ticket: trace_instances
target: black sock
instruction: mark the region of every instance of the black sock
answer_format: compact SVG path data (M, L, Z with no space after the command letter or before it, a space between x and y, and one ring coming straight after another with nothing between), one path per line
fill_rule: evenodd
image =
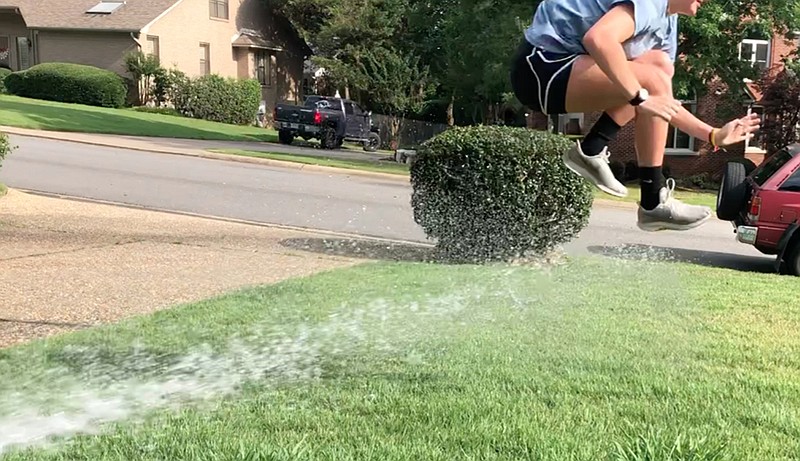
M663 186L664 180L662 173L662 166L656 167L639 167L639 172L641 191L641 206L646 210L651 210L658 206L660 202L660 191Z
M621 127L605 112L592 127L583 140L581 144L581 148L584 154L588 156L597 156L616 136Z

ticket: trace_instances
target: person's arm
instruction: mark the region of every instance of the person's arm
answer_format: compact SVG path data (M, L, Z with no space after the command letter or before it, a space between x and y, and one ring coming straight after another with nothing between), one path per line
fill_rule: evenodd
M678 110L676 115L671 118L670 124L687 134L695 138L708 142L710 138L711 130L715 128L699 119L697 117L682 106Z
M605 14L585 35L582 41L585 48L594 59L600 68L620 89L628 100L633 99L642 86L630 68L622 43L634 35L636 25L633 5L626 3L617 5Z

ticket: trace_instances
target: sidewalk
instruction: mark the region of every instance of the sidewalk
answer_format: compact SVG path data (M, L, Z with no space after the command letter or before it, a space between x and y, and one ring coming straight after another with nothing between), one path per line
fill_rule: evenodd
M321 241L322 234L258 226L27 194L11 188L5 197L0 198L0 262L4 266L0 278L0 348L62 332L98 325L210 297L247 286L272 283L321 271L362 263L365 259L298 250L291 242L298 238L313 242Z

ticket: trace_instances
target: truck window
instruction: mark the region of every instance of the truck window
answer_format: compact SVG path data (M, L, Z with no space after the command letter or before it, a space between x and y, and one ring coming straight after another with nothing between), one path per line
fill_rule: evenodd
M800 166L780 185L779 190L786 191L800 192Z
M792 155L787 150L783 149L774 155L755 171L752 177L755 182L760 186L761 186L773 175L779 170L789 161L792 159Z
M354 111L353 106L353 104L349 102L347 102L343 105L345 106L345 111L346 115L353 115Z

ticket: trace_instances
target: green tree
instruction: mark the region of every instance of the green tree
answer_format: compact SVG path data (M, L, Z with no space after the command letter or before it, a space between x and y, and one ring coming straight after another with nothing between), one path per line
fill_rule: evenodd
M763 93L764 105L764 121L760 134L764 144L776 147L785 146L798 141L798 126L800 126L800 63L790 60L783 71L769 74L762 77L758 83Z

